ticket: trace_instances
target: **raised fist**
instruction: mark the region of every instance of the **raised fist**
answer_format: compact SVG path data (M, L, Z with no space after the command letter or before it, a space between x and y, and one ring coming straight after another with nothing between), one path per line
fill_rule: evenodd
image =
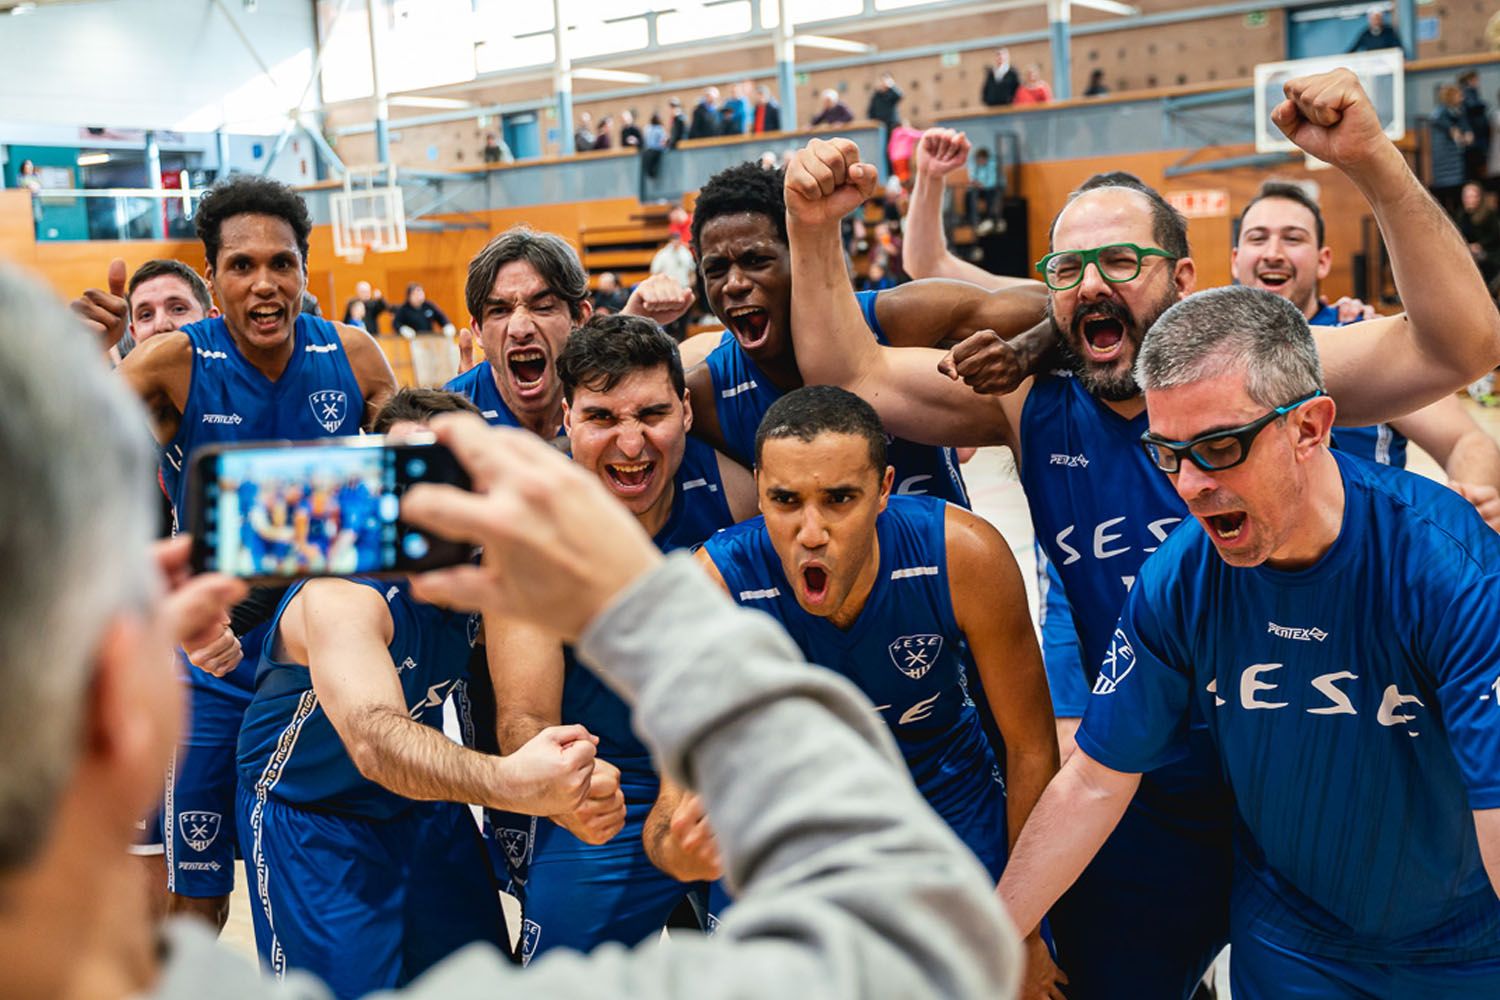
M944 128L932 128L924 132L915 152L917 172L933 178L941 178L966 165L971 145L963 131Z
M789 225L820 226L838 222L870 197L879 185L878 169L872 165L860 162L857 144L845 138L813 139L805 148L794 153L786 171L785 192Z
M1297 146L1314 157L1346 171L1357 166L1391 144L1385 135L1373 105L1352 70L1340 68L1329 72L1291 79L1284 84L1286 99L1271 111L1272 122Z

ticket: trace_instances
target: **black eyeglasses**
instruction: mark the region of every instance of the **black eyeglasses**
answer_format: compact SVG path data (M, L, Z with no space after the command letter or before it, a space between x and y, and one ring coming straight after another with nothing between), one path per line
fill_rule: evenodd
M1141 442L1153 464L1168 474L1179 472L1184 456L1202 471L1215 472L1230 469L1247 460L1253 441L1265 426L1304 404L1325 395L1321 389L1286 405L1274 409L1262 417L1239 427L1211 432L1186 441L1168 441L1148 431L1142 435Z
M1131 243L1117 243L1084 250L1066 250L1053 252L1042 258L1035 266L1049 288L1055 291L1069 290L1081 282L1088 264L1094 263L1102 278L1111 283L1122 283L1134 280L1139 274L1145 258L1157 256L1170 260L1177 259L1171 254L1156 247L1144 247Z

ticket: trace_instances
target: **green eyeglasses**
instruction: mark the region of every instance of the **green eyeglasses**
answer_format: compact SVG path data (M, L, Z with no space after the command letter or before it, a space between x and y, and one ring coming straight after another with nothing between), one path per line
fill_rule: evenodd
M1104 280L1113 283L1129 282L1139 275L1144 258L1156 256L1175 261L1175 256L1161 249L1153 247L1142 247L1132 243L1116 243L1085 250L1066 250L1053 252L1042 258L1034 267L1043 275L1047 287L1055 291L1069 290L1081 283L1088 264L1093 263Z

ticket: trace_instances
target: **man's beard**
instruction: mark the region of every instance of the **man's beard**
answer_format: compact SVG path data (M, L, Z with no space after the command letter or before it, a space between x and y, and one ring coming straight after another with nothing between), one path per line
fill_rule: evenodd
M1179 299L1175 286L1170 286L1159 301L1153 305L1145 321L1138 324L1133 313L1124 304L1104 299L1080 308L1072 317L1070 330L1065 333L1058 325L1053 311L1052 298L1048 298L1047 311L1057 337L1056 352L1063 367L1073 372L1085 389L1095 398L1108 402L1124 402L1140 395L1141 390L1134 376L1134 362L1151 325ZM1131 364L1120 371L1118 358L1106 365L1089 363L1073 345L1083 343L1084 320L1100 317L1113 318L1121 324L1122 338L1133 344Z

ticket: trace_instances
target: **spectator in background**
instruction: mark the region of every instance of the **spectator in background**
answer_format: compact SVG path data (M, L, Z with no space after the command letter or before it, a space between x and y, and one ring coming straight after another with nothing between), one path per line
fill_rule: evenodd
M668 219L669 231L678 235L686 245L690 240L692 215L682 207L676 206L669 211Z
M1429 184L1434 196L1451 216L1457 217L1459 206L1459 193L1464 180L1464 152L1472 144L1473 134L1468 131L1461 90L1454 84L1443 84L1438 89L1438 103L1428 120L1430 137L1431 169Z
M778 160L777 155L774 150L767 150L762 152L757 161L762 168L769 171L775 171L777 168Z
M890 130L895 130L901 123L898 107L904 95L897 85L891 73L885 72L881 76L877 85L870 97L867 113L867 118L883 123Z
M418 334L427 334L438 330L450 337L455 335L456 330L442 311L432 303L426 300L425 289L418 282L408 284L405 302L394 311L393 323L398 333L409 339Z
M486 135L486 142L482 152L482 161L487 164L509 163L514 161L514 157L507 144L500 140L497 134L489 131Z
M984 105L992 107L1009 105L1013 103L1020 84L1019 76L1011 65L1008 48L999 48L996 52L994 64L985 76L982 92L982 98Z
M1478 181L1471 181L1463 185L1461 193L1461 210L1457 220L1458 226L1482 275L1493 291L1497 277L1500 273L1500 216L1486 198L1482 187Z
M669 235L668 241L655 255L650 265L651 274L667 274L685 288L693 288L696 282L696 262L680 231L673 230Z
M367 330L365 323L366 313L366 303L354 297L347 304L343 322L347 325Z
M1028 65L1025 71L1025 81L1016 92L1014 102L1017 105L1034 104L1051 102L1054 98L1049 85L1042 77L1040 64L1035 63Z
M917 145L921 140L922 132L911 126L910 122L903 120L890 128L886 151L889 170L887 175L897 177L903 185L910 183L911 175L912 157Z
M606 115L599 121L595 136L593 148L597 150L607 150L613 148L613 116Z
M1104 70L1096 67L1091 73L1087 87L1084 94L1085 97L1103 96L1109 93L1109 89L1106 85L1104 79Z
M1466 180L1483 181L1486 177L1491 147L1491 128L1487 106L1478 91L1478 72L1470 69L1458 77L1458 84L1461 89L1462 103L1468 130L1474 139L1465 153Z
M724 107L728 114L723 116L724 130L721 134L735 135L744 134L749 131L753 106L751 98L751 85L749 81L743 81L734 85L732 89L732 96L725 102Z
M34 195L42 191L42 183L33 160L25 159L20 164L17 176L17 187L28 190Z
M663 152L668 146L668 135L659 113L653 112L650 121L645 130L642 140L643 153L642 168L648 178L655 179L658 175Z
M1394 28L1385 23L1384 14L1378 10L1372 10L1367 16L1367 26L1356 39L1349 50L1350 53L1402 47Z
M304 289L301 299L300 309L299 313L321 318L322 315L320 307L319 300L311 293Z
M781 107L773 97L769 85L761 84L756 91L756 100L752 120L752 132L756 134L781 131Z
M634 109L628 109L621 112L621 122L620 143L622 148L628 148L640 153L643 148L644 137L641 129L636 123L636 117Z
M688 137L690 126L688 118L682 108L682 104L679 98L671 97L669 103L671 122L668 130L667 149L675 148L684 138Z
M1493 194L1500 194L1500 142L1493 141L1493 137L1500 132L1500 92L1497 92L1497 105L1489 110L1487 117L1490 128L1491 141L1487 169L1486 188ZM1500 21L1500 13L1496 13L1496 19Z
M379 289L373 291L369 282L361 280L356 285L354 298L346 308L343 323L354 326L352 308L354 301L362 304L361 314L363 319L361 326L373 334L379 334L379 320L381 315L390 309Z
M833 89L826 89L820 95L820 110L811 122L812 127L827 126L834 126L848 124L854 120L854 115L852 109L840 97L839 93Z
M593 129L593 122L591 114L587 111L578 113L578 124L574 134L574 147L576 152L591 151L594 147L595 137Z
M618 314L624 307L629 298L621 287L615 273L606 271L599 275L597 286L592 296L594 315Z
M688 138L693 139L711 137L719 134L720 124L719 106L720 94L716 87L707 87L694 108L688 133Z
M719 109L719 135L727 135L731 136L739 134L735 129L736 117L734 109L727 100Z
M996 164L992 161L988 148L979 147L974 151L972 164L969 169L969 185L965 192L966 221L980 235L986 235L994 230L999 210L1001 192ZM984 203L983 219L980 218L979 205L981 199Z
M895 287L895 282L880 263L873 261L867 266L866 273L855 283L858 291L880 291Z

